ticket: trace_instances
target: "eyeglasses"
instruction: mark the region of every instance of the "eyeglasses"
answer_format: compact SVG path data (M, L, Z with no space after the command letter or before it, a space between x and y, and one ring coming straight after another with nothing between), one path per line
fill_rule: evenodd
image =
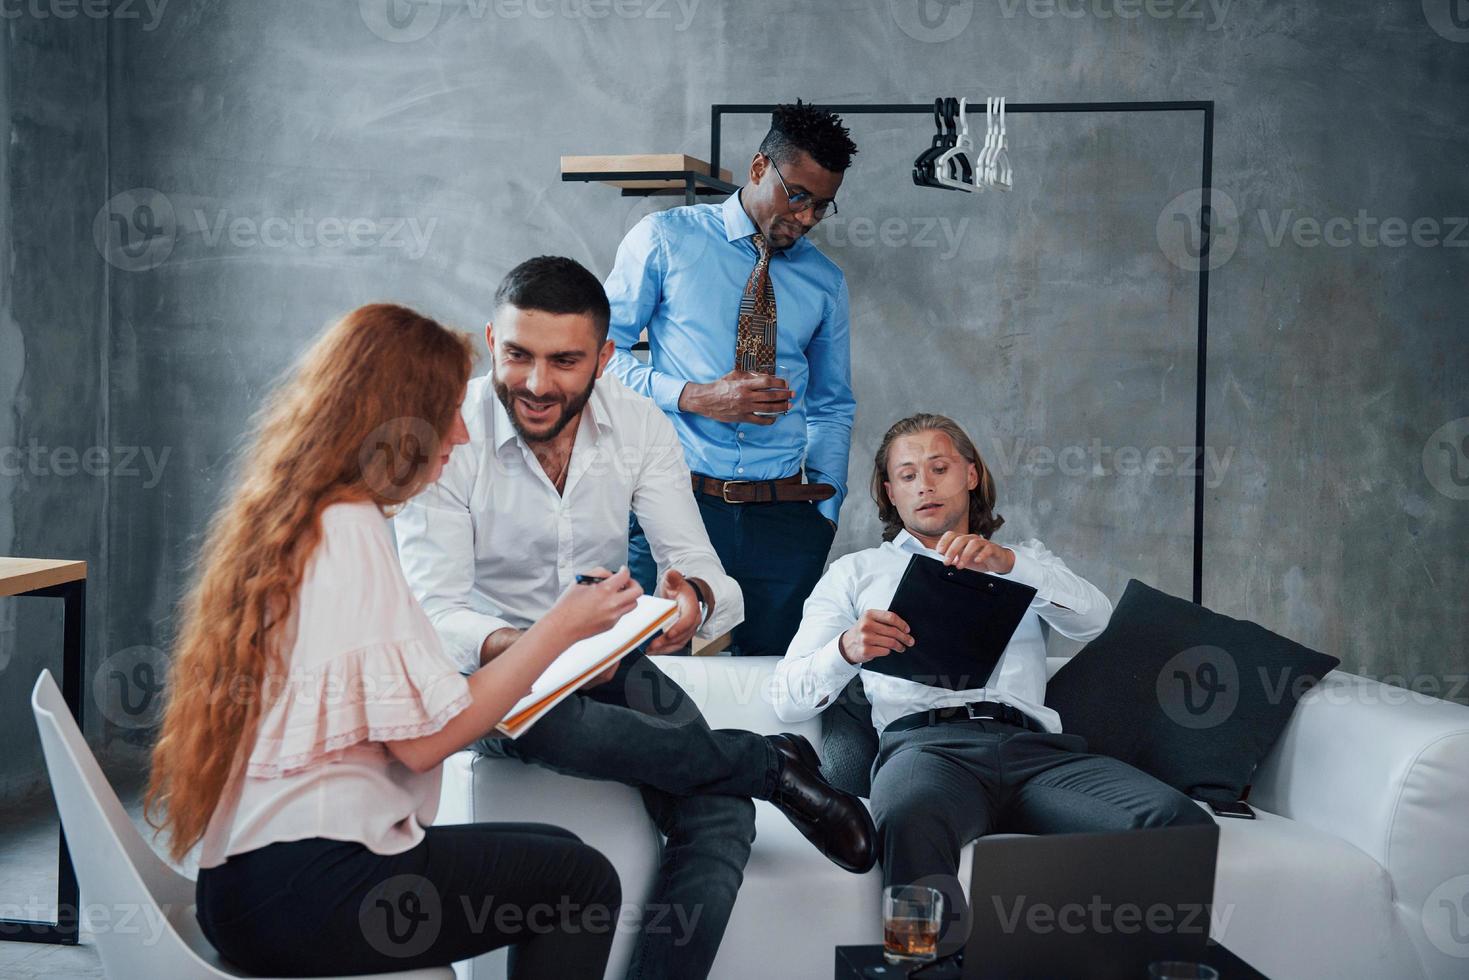
M794 194L790 192L774 159L766 155L785 193L790 208L793 214L800 214L810 210L818 221L836 214L838 209L834 199L818 200L810 193L804 192Z

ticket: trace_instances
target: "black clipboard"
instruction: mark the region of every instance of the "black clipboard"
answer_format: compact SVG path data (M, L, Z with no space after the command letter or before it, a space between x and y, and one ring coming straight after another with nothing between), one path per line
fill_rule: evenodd
M950 567L935 559L915 554L910 560L888 609L906 621L915 642L913 647L865 662L864 669L950 690L966 690L986 687L1006 648L1038 591L1033 587L994 575Z

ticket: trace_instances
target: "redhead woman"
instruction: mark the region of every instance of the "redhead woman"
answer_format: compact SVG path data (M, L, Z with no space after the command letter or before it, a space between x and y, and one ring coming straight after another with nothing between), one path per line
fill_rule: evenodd
M457 672L402 577L388 520L397 507L437 479L454 448L468 439L459 410L473 361L469 340L402 306L362 306L325 332L262 412L234 488L208 530L194 587L185 604L146 801L150 823L165 832L175 861L200 845L196 911L201 929L225 959L252 972L288 976L360 974L446 964L509 945L513 978L602 977L620 904L619 880L607 859L566 831L538 824L434 825L443 762L449 754L489 733L549 663L570 644L608 628L633 607L641 591L625 569L599 584L575 586L510 649L466 678Z

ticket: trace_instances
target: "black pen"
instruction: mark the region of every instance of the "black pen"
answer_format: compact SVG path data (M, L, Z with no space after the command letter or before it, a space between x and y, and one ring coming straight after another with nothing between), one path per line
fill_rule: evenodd
M585 585L597 584L606 581L604 577L593 576L589 575L579 574L575 577L575 583Z

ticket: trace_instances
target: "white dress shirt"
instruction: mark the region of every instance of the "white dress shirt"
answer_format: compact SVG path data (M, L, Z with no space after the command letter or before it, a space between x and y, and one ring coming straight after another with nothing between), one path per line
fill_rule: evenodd
M887 610L912 555L942 558L903 529L892 541L835 560L805 603L802 623L777 671L774 692L775 711L783 721L794 722L815 716L860 672L878 732L906 714L979 701L1000 701L1021 710L1053 733L1063 729L1058 714L1043 704L1047 679L1046 649L1040 618L1069 638L1086 641L1103 632L1113 608L1107 597L1034 539L1010 547L1016 555L1013 570L1002 576L1037 588L1037 593L997 664L991 687L954 691L862 669L846 661L839 649L840 637L868 609Z
M614 571L628 562L629 511L637 515L661 572L671 568L706 582L712 592L714 611L698 632L704 638L716 637L744 620L741 588L724 571L702 523L681 444L666 416L650 399L632 392L610 373L598 379L580 419L562 493L558 493L531 450L515 430L487 375L470 381L462 411L471 441L455 449L438 482L414 498L393 521L402 564L409 584L442 639L444 648L466 674L479 667L482 640L501 628L525 629L546 614L575 577L599 565Z

